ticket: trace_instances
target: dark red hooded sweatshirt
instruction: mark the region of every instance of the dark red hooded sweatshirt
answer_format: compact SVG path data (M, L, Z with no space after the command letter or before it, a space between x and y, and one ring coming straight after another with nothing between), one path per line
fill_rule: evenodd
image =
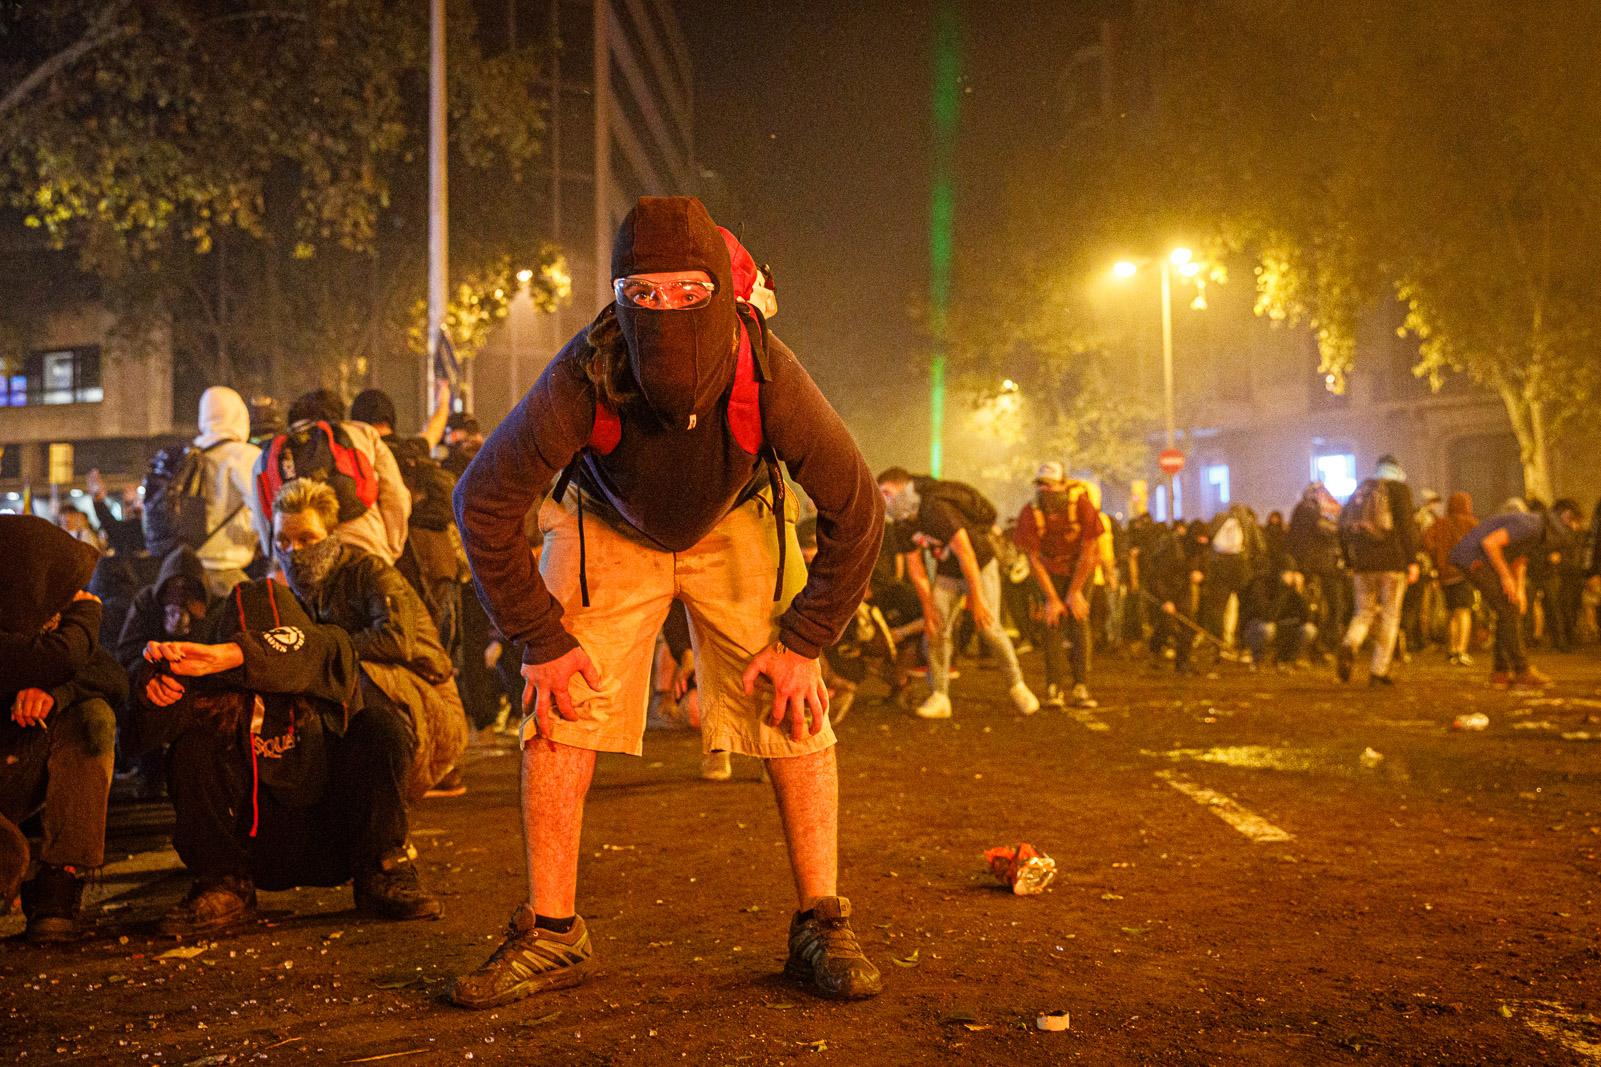
M512 412L497 426L458 483L454 497L457 518L479 592L501 634L525 647L526 662L549 662L578 645L561 623L562 610L533 566L523 534L524 516L582 450L575 480L612 527L660 551L679 552L694 546L765 481L760 458L739 448L728 426L727 409L736 363L737 322L727 248L705 209L693 197L643 198L624 222L613 251L613 276L702 268L719 286L711 303L700 310L659 312L618 309L628 354L644 402L622 413L622 440L607 456L584 450L593 428L596 396L579 363L587 330L568 342ZM780 637L793 650L812 657L836 639L864 595L883 534L883 499L850 433L790 350L768 331L761 405L765 440L818 509L818 551L805 586L779 621Z

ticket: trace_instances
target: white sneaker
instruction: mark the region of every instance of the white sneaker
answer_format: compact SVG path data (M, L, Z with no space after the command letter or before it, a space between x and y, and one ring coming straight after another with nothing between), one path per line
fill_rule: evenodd
M704 754L701 763L701 778L712 781L728 781L732 776L731 759L730 752L726 751L715 751Z
M1040 702L1025 683L1020 681L1012 686L1009 691L1009 697L1018 711L1025 715L1032 715L1040 709Z
M1098 702L1091 697L1087 685L1080 683L1074 686L1071 691L1071 701L1074 707L1089 709L1098 708Z
M925 701L915 709L915 714L920 718L929 720L946 719L952 717L952 706L948 695L941 693L932 693Z

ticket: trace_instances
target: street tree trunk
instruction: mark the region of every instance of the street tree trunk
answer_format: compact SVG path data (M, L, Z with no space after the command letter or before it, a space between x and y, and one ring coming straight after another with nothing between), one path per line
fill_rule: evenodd
M1528 388L1503 380L1496 383L1496 390L1506 408L1519 448L1524 480L1525 499L1537 498L1548 503L1553 500L1553 485L1548 421L1544 403L1528 395Z

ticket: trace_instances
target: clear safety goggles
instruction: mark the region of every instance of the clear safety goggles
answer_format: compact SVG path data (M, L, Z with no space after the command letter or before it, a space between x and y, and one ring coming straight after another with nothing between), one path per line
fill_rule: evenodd
M616 301L621 306L657 310L686 310L704 306L710 302L717 288L715 282L695 280L654 281L631 276L614 279L613 287Z

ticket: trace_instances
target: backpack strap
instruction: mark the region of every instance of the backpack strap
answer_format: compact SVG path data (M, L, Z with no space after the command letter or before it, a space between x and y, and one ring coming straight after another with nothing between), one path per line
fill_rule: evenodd
M262 515L270 528L273 516L272 504L275 493L273 485L275 478L281 487L281 471L279 466L283 449L287 441L287 434L281 433L274 436L262 458L260 471L257 477L257 490L261 505Z
M727 415L730 431L735 441L742 450L754 455L767 455L760 399L760 383L758 379L750 334L742 318L740 325L740 339L733 385L728 403Z

